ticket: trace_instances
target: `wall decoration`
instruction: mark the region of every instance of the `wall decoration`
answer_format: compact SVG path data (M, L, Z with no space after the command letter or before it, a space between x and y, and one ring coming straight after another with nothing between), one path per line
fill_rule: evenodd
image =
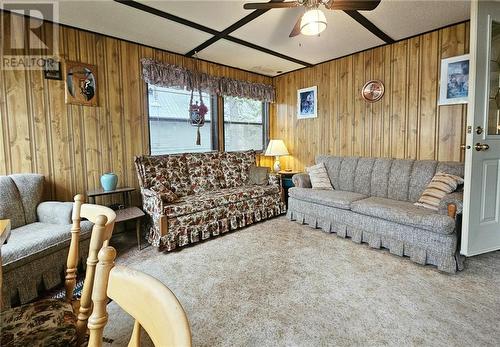
M78 62L67 61L66 64L66 103L68 104L88 106L98 106L97 72L97 66Z
M371 80L367 82L366 82L364 86L362 87L361 94L364 100L371 103L376 102L382 99L383 95L384 95L385 89L383 82L379 80Z
M317 86L307 88L299 89L297 92L297 118L300 119L317 118Z
M469 82L469 54L458 56L441 60L440 95L438 103L439 105L460 104L468 102Z
M45 64L43 69L44 73L44 78L46 79L59 80L63 80L63 76L61 66L61 62L53 59L45 59Z

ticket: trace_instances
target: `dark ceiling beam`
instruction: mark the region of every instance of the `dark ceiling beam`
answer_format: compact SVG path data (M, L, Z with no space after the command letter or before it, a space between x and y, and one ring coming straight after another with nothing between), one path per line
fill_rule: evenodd
M267 12L270 9L259 9L253 11L230 26L208 40L204 42L184 55L190 57L218 41L225 38L226 36L245 25ZM272 0L268 2L282 2L285 0Z
M133 0L114 0L114 1L127 6L164 18L178 23L204 32L218 37L222 32L213 29L202 25L157 9ZM241 45L250 48L263 52L288 61L307 67L313 66L313 64L299 60L263 47L251 43L228 35L222 37L227 40Z
M344 12L376 36L388 44L396 42L395 41L394 39L393 39L381 30L374 24L365 17L362 14L355 10L344 10Z

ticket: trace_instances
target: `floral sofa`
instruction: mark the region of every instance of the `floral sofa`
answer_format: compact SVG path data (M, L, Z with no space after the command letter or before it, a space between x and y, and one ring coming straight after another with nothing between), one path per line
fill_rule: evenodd
M289 189L288 214L289 219L334 233L341 237L349 237L356 243L366 242L373 248L387 247L393 255L408 256L413 262L436 265L439 270L452 273L462 269L463 258L458 254L457 220L448 215L448 205L454 204L459 215L462 210L462 192L453 192L444 197L437 211L414 205L437 171L464 177L464 163L381 158L338 157L325 155L321 155L316 158L316 163L324 163L334 190L319 190L311 189L310 177L306 174L294 175L292 179L296 187Z
M243 152L222 152L194 153L154 156L141 156L134 158L142 195L144 211L150 216L150 224L147 236L148 242L152 245L168 251L218 235L284 213L285 209L281 196L281 191L278 176L270 175L268 185L250 185L249 169L256 163L256 154L253 150Z

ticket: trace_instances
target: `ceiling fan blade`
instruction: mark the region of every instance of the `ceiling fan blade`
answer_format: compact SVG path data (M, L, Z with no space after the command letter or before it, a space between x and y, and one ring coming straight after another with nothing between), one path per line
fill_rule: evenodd
M277 2L255 3L248 3L244 4L243 8L249 10L260 9L264 9L285 8L291 8L296 7L301 5L298 2L294 1L290 1L288 2Z
M298 36L300 34L301 30L300 26L301 22L301 21L303 14L301 14L298 18L292 30L289 35L290 39L292 37Z
M325 8L333 10L364 10L368 11L374 9L380 4L381 0L331 0L325 4Z

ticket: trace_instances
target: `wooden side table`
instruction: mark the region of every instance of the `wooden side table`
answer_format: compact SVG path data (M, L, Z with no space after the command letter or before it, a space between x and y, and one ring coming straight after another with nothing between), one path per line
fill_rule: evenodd
M279 171L278 174L280 175L281 179L281 185L283 192L284 200L287 207L288 207L288 196L289 198L288 191L289 189L294 186L292 179L293 175L300 173L302 173L299 171Z
M125 208L116 210L115 209L116 217L115 223L125 222L135 220L136 224L136 234L138 246L138 249L141 250L141 242L140 223L142 218L145 214L140 208L135 206L131 206L131 200L130 193L136 190L135 188L128 187L124 187L109 191L105 191L101 189L87 191L88 200L95 204L96 197L117 194L122 194L123 202Z

